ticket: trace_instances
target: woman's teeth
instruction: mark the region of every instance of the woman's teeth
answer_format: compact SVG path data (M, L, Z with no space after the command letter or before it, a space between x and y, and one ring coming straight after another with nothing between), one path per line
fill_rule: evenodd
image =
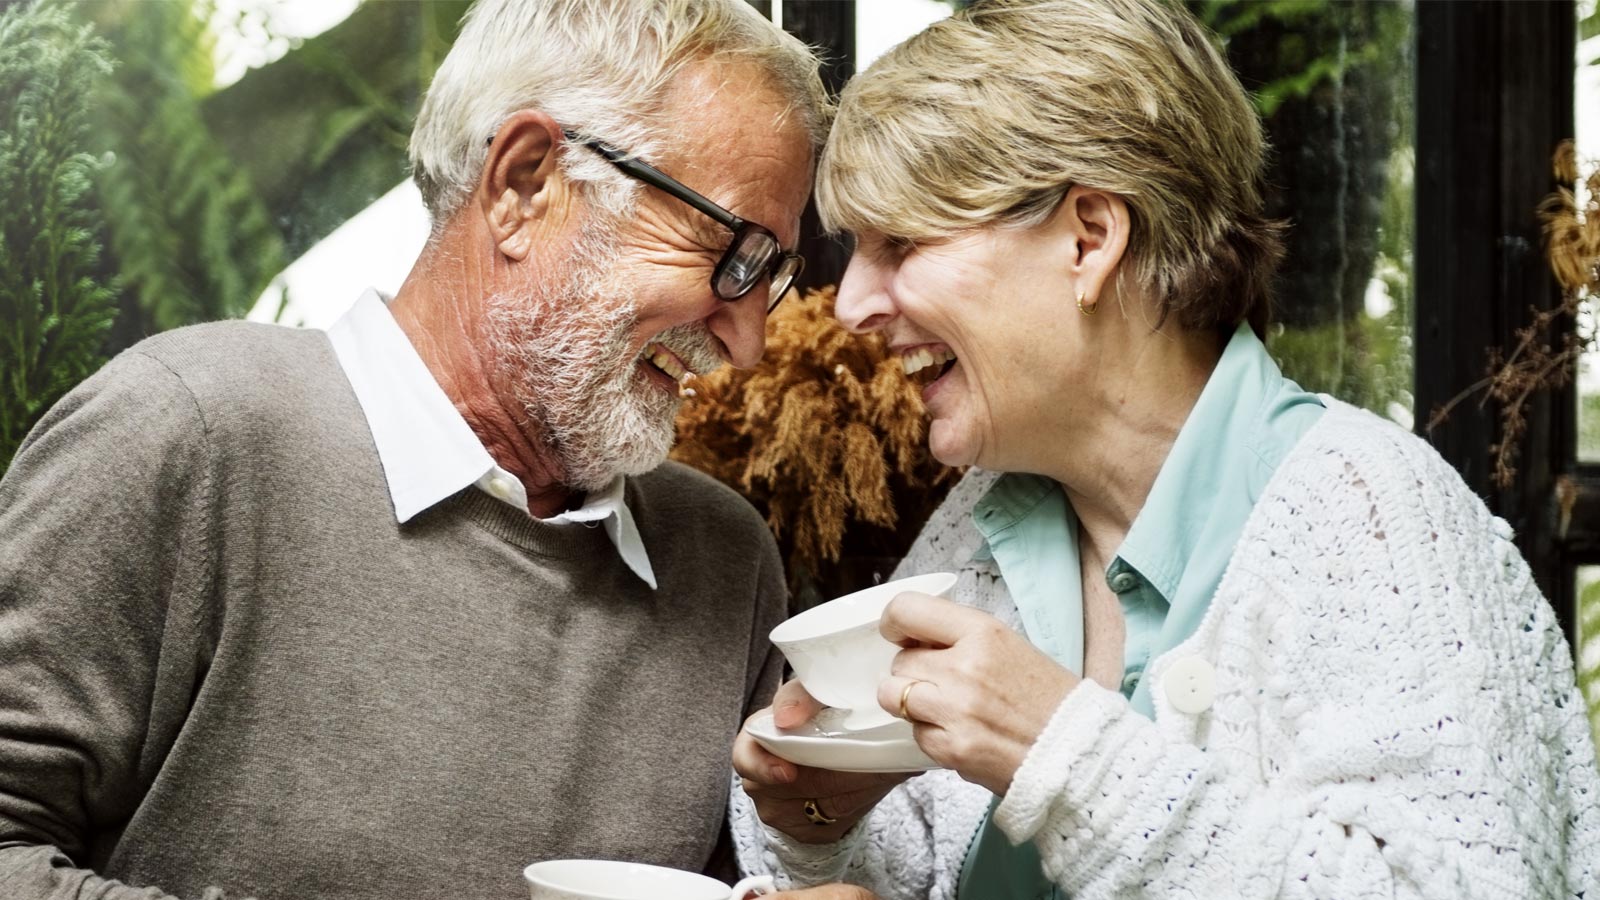
M956 359L955 355L946 349L919 348L902 355L902 362L906 376L911 375L929 366L942 366Z

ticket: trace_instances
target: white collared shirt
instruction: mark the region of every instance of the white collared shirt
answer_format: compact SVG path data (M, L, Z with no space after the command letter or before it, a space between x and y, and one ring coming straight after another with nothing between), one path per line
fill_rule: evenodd
M370 289L326 332L369 424L399 522L405 522L470 484L523 512L529 512L525 488L518 478L497 465L433 376L376 291ZM606 489L590 493L581 507L541 521L553 524L591 525L601 523L626 565L653 589L658 585L635 521L625 502L625 479L619 475Z

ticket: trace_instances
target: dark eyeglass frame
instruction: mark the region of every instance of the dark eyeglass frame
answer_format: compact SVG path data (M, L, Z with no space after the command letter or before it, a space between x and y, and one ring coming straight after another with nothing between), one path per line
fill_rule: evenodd
M782 300L804 267L804 259L798 252L783 250L775 234L765 227L741 218L645 162L603 142L563 129L563 135L570 141L592 149L627 175L659 189L700 211L732 232L733 238L713 271L710 281L714 294L723 301L732 302L741 299L759 284L764 274L771 279L766 310L769 314ZM739 265L740 252L751 246L771 248L756 254L768 256L764 263L753 267Z
M604 142L564 129L563 134L567 140L593 150L627 175L659 189L696 209L731 231L734 237L714 268L710 281L714 295L727 303L742 299L766 277L770 279L766 313L770 314L782 300L804 268L804 258L797 252L782 249L777 237L770 229L739 217L652 166ZM741 259L742 254L753 258Z

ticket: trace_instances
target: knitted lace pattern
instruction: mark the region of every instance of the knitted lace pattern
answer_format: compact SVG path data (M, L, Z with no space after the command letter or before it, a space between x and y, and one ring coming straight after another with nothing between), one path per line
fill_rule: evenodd
M1036 843L1047 874L1072 897L1509 898L1600 898L1600 777L1582 696L1575 687L1570 650L1511 535L1426 442L1364 411L1324 397L1328 410L1285 459L1255 507L1205 618L1190 638L1152 662L1154 722L1134 712L1121 695L1086 681L1070 692L1032 747L994 818L1010 840ZM743 867L795 885L844 880L870 887L886 900L953 897L963 859L991 795L943 770L912 778L836 844L808 846L763 826L736 784L732 828ZM971 559L981 541L967 515L996 476L976 471L954 489L896 574L946 569L961 572L956 597L1017 627L1018 616L992 561ZM1190 715L1170 703L1161 679L1173 665L1194 656L1214 674L1215 700Z

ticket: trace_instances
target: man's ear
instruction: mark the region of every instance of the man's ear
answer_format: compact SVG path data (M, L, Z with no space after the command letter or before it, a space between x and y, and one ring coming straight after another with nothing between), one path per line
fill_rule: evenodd
M562 140L561 128L547 115L535 110L523 110L508 118L492 138L478 191L480 207L493 240L502 254L516 261L523 261L532 251L541 222L562 206L569 187L558 171L557 152Z
M1125 256L1131 229L1131 218L1126 201L1119 194L1075 184L1066 194L1053 216L1053 226L1062 230L1072 243L1070 270L1077 286L1091 306L1099 300L1106 285L1115 275Z

